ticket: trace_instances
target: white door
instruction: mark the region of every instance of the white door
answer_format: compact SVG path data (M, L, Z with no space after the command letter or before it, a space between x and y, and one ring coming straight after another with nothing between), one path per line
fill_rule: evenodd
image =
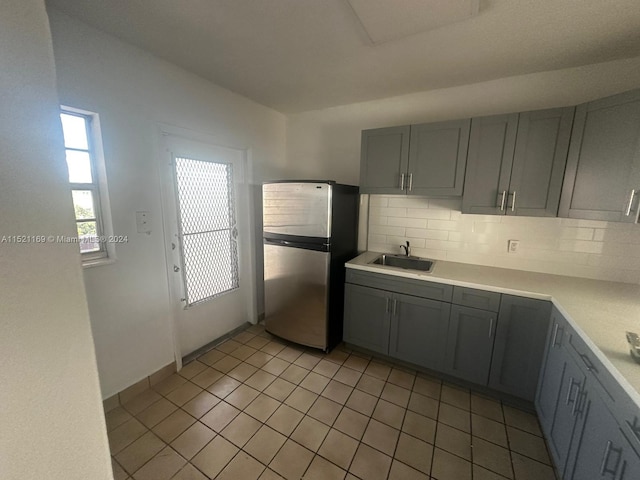
M185 356L246 322L256 323L255 280L254 276L250 200L250 189L245 180L245 151L207 144L172 135L165 134L165 150L163 170L165 229L169 283L174 315L174 331L176 339L176 353Z

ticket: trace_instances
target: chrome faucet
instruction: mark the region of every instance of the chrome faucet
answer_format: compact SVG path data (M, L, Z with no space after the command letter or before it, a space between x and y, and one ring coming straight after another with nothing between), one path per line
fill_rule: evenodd
M411 254L411 251L410 242L408 241L406 241L406 245L400 245L401 249L404 249L405 254L408 258Z

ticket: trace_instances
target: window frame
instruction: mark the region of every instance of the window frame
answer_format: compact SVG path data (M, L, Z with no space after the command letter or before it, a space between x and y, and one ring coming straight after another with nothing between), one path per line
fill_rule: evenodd
M64 114L84 118L87 140L87 149L70 148L65 145L65 158L68 151L87 152L89 156L92 181L91 183L77 183L68 181L70 192L79 191L91 191L94 211L94 219L77 219L72 198L72 205L77 234L77 225L89 221L95 221L99 250L90 252L84 252L80 251L83 268L115 262L115 250L113 242L106 241L113 233L106 180L106 172L102 147L102 139L98 114L72 107L60 105L60 114Z

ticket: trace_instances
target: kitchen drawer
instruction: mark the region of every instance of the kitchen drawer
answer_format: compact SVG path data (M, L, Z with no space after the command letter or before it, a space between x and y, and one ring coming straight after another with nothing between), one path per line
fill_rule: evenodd
M640 457L640 407L624 389L621 384L616 382L613 388L612 393L616 403L610 408L612 413L621 429L631 446Z
M636 453L640 456L640 410L629 398L627 404L620 410L613 412L617 419L623 433ZM620 417L624 417L622 421L620 421Z
M455 286L453 290L453 296L452 303L454 304L496 312L500 311L499 310L501 295L500 293Z
M578 363L589 379L590 384L596 383L600 388L603 399L611 408L615 407L617 397L621 387L608 370L596 356L592 350L580 336L571 328L568 344L570 353Z
M419 297L448 302L451 302L453 291L453 286L439 283L397 277L385 274L381 274L351 269L347 268L346 279L347 283L355 284Z

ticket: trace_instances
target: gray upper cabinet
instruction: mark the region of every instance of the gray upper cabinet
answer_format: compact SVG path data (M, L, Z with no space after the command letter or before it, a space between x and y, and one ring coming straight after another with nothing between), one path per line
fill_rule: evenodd
M466 171L464 192L462 206L462 213L481 214L504 214L506 210L513 157L517 132L518 114L513 114L476 118L472 120Z
M462 208L463 213L536 216L556 216L557 214L573 119L574 107L569 107L473 119L471 131Z
M558 210L573 120L574 107L520 113L510 186L510 202L507 209L507 214L556 217Z
M534 400L540 370L544 353L551 308L551 302L507 295L502 295L489 380L489 386L495 389L530 401Z
M577 107L562 194L559 216L563 217L610 221L637 222L640 187L640 90L637 90L587 103Z
M462 194L470 126L470 119L453 121L368 130L362 131L360 193L381 194L402 194L432 196L453 196Z
M465 169L471 121L467 119L446 122L432 123L411 126L411 131L408 174L406 189L409 194L429 196L462 196Z
M406 174L408 166L410 130L410 126L401 126L368 130L362 131L361 146L360 192L374 194L404 194L407 182Z

